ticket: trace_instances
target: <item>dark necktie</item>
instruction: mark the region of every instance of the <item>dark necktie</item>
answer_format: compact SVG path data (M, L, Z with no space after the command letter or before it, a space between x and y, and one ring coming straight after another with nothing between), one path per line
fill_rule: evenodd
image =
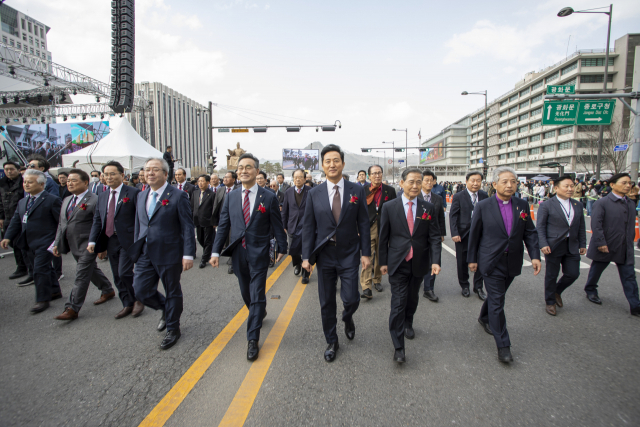
M115 203L116 195L116 190L112 190L108 208L105 234L110 238L114 233L114 221L115 209L116 201Z
M66 216L66 217L68 221L72 213L75 208L77 200L77 196L73 196L72 200L67 209Z
M29 200L26 207L26 213L28 213L32 207L35 202L36 198L35 196L29 196Z
M340 197L340 192L339 194L340 187L337 185L335 185L334 188L335 191L333 199L332 207L332 211L336 224L337 224L340 217L341 210Z
M249 222L250 218L250 201L249 196L250 190L245 190L245 196L243 204L243 213L245 224L245 226L247 226ZM243 248L247 249L246 248L246 242L244 237L242 241Z

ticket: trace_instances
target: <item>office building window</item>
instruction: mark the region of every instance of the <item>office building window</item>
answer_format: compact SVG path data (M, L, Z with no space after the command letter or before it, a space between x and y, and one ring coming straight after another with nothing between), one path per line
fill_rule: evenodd
M577 76L570 80L562 84L565 86L575 86L577 82Z
M530 129L532 130L541 126L541 122L537 122L530 124Z
M604 75L581 75L580 78L580 83L603 83L604 81ZM607 82L612 82L613 80L613 75L609 74L607 80Z
M29 42L30 44L34 44L33 39L33 37L31 36L29 36Z
M516 169L525 169L526 167L526 163L517 163L515 166Z
M587 140L578 140L577 145L578 148L592 148L597 142L592 143L591 141Z
M511 119L508 122L509 125L517 123L517 118L515 117Z
M554 138L556 134L555 130L550 131L546 132L543 135L543 139L547 139Z
M10 39L9 42L10 42L10 46L13 46L11 47L15 46L15 43L13 39Z
M17 49L22 49L22 44L19 42L18 41L16 45Z
M570 65L566 67L561 70L561 74L564 75L578 68L578 62L576 61Z
M518 98L518 94L516 94L512 95L509 99L509 102L512 102L517 100Z
M535 97L531 99L531 102L532 104L539 101L543 99L543 94L540 94Z
M560 135L565 135L574 133L573 132L573 126L568 126L570 127L565 127L561 129L560 130Z
M513 107L508 110L509 114L516 112L519 109L517 108L519 107L515 106Z
M507 137L507 136L506 132L504 133L499 134L499 139L503 139Z
M518 157L526 157L527 155L527 150L522 150L518 151Z
M508 157L509 159L514 158L516 157L516 153L514 152L510 152L512 153L508 153Z
M573 141L568 141L558 144L558 150L572 149L573 147Z
M6 36L3 36L2 39L3 43L7 44L8 42L8 40Z
M507 122L503 122L499 124L499 128L505 127L507 126Z
M604 66L605 62L605 58L586 58L581 60L581 63L582 67ZM614 58L609 58L609 66L612 66L614 62Z
M515 147L516 145L516 141L512 141L508 143L508 147Z
M33 32L32 29L32 24L30 23L28 23L28 30L31 34Z
M518 129L519 134L520 133L524 133L524 132L528 131L528 126L523 126Z
M41 38L42 38L46 37L44 35L44 29L42 28L40 28L40 34Z
M506 154L503 154L499 155L499 160L505 160L506 158Z
M499 148L500 150L505 149L507 148L507 144L505 143L501 144L500 143Z
M505 100L500 103L500 107L507 105L509 101L508 100L507 98L506 100Z
M540 162L537 160L533 161L528 162L528 167L531 168L538 167Z
M38 40L35 40L35 47L38 48L40 47L39 42Z
M519 104L519 108L521 109L529 105L529 100L526 101Z
M536 134L538 135L534 135L530 137L530 142L533 142L540 141L541 137L540 134Z
M23 33L22 37L25 42L27 41L27 34L25 33Z
M23 30L26 30L26 23L24 19L21 20L21 25Z
M554 145L543 146L543 153L553 152L554 150Z
M521 114L518 119L521 120L519 121L525 120L529 117L529 113L523 113L525 114Z
M540 152L540 148L533 148L529 150L529 152L532 156L534 154L539 154Z
M500 114L500 116L501 118L507 115L508 113L508 112L506 109L504 112L503 110Z
M34 52L34 49L32 48L30 48L30 52L33 56Z
M522 138L518 140L518 145L522 145L526 144L528 140L526 139L528 138Z
M530 88L529 87L520 92L520 97L521 97L529 93L530 92Z
M542 107L538 107L540 108L535 109L530 112L531 117L535 116L542 113Z
M532 85L531 89L532 91L537 89L543 86L544 83L543 80L541 80L539 81L533 85ZM533 100L532 102L534 102Z
M510 130L508 133L508 136L512 136L516 134L516 129L512 129L514 130Z
M472 131L473 130L477 129L478 125L473 125L472 127Z

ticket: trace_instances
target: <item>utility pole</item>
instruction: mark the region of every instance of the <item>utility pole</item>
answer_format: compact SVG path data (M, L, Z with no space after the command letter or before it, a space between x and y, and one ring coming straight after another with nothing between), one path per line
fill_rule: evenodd
M604 76L603 89L603 93L607 93L608 73L609 55L610 33L611 29L612 9L612 4L610 4L609 13L608 12L609 19L608 26L607 39L605 53ZM596 176L596 180L600 180L601 168L602 149L603 143L603 138L604 126L600 124L599 129L599 133L598 148L597 157Z
M208 120L209 146L209 157L212 158L214 152L213 141L212 134L213 136L212 117L212 102L210 101L208 102L209 114Z

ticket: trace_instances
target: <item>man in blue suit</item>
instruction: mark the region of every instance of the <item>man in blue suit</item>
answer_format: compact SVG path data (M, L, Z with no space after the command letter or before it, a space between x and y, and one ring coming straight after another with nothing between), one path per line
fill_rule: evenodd
M523 241L531 260L535 276L539 273L541 268L539 245L535 226L529 214L529 205L524 200L512 197L518 185L517 174L511 167L497 167L493 173L493 185L497 195L478 202L473 211L473 216L469 233L469 243L467 259L471 272L478 271L482 274L487 293L487 297L482 306L479 321L487 333L494 336L498 349L498 357L501 362L509 363L513 360L510 350L510 341L504 313L505 294L515 277L521 274L523 262Z
M289 254L292 258L292 263L294 267L294 274L297 276L302 273L302 284L309 284L309 272L302 269L302 233L307 194L311 187L305 185L305 172L301 169L296 169L292 175L294 185L286 190L284 194L284 200L282 208L282 220L285 231L289 237Z
M309 191L305 211L302 245L303 268L310 273L312 264L317 262L318 286L323 328L328 346L323 356L328 363L334 361L339 347L336 329L336 284L339 276L341 283L341 296L344 308L341 318L345 324L345 334L351 341L355 335L355 327L353 316L360 303L359 282L359 264L365 270L371 267L371 239L365 192L361 185L344 180L342 174L344 167L344 153L339 146L331 144L324 147L321 153L321 163L328 180Z
M287 240L282 223L279 204L275 193L258 185L256 181L259 171L259 160L250 153L244 153L238 160L237 174L242 182L242 188L231 191L224 200L211 257L209 261L214 268L218 267L220 255L232 257L233 269L239 281L242 298L249 311L247 323L247 359L253 361L257 359L259 351L258 343L263 320L266 315L266 299L265 294L267 274L269 266L270 230L273 230L278 246L279 254L275 262L279 262L287 251ZM222 248L229 236L229 244L223 252Z
M180 339L180 318L183 308L183 299L180 281L181 273L193 268L193 255L196 251L194 227L191 208L187 194L168 184L169 165L161 158L149 158L145 163L145 178L150 187L140 193L137 198L136 215L133 243L128 252L132 259L136 263L133 286L136 298L149 307L156 310L162 310L162 316L157 329L162 332L166 327L167 332L160 346L161 349L169 349ZM166 293L166 297L157 291L158 280L162 280Z

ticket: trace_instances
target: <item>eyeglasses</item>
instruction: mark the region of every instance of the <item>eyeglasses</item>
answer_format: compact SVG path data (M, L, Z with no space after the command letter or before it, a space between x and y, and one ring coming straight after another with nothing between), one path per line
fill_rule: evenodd
M32 169L38 168L37 167L37 165L33 164L28 164L27 168Z
M240 172L245 171L250 172L255 168L252 166L249 165L245 166L238 166L237 171Z
M377 176L382 175L382 172L373 172L368 175L372 176Z

